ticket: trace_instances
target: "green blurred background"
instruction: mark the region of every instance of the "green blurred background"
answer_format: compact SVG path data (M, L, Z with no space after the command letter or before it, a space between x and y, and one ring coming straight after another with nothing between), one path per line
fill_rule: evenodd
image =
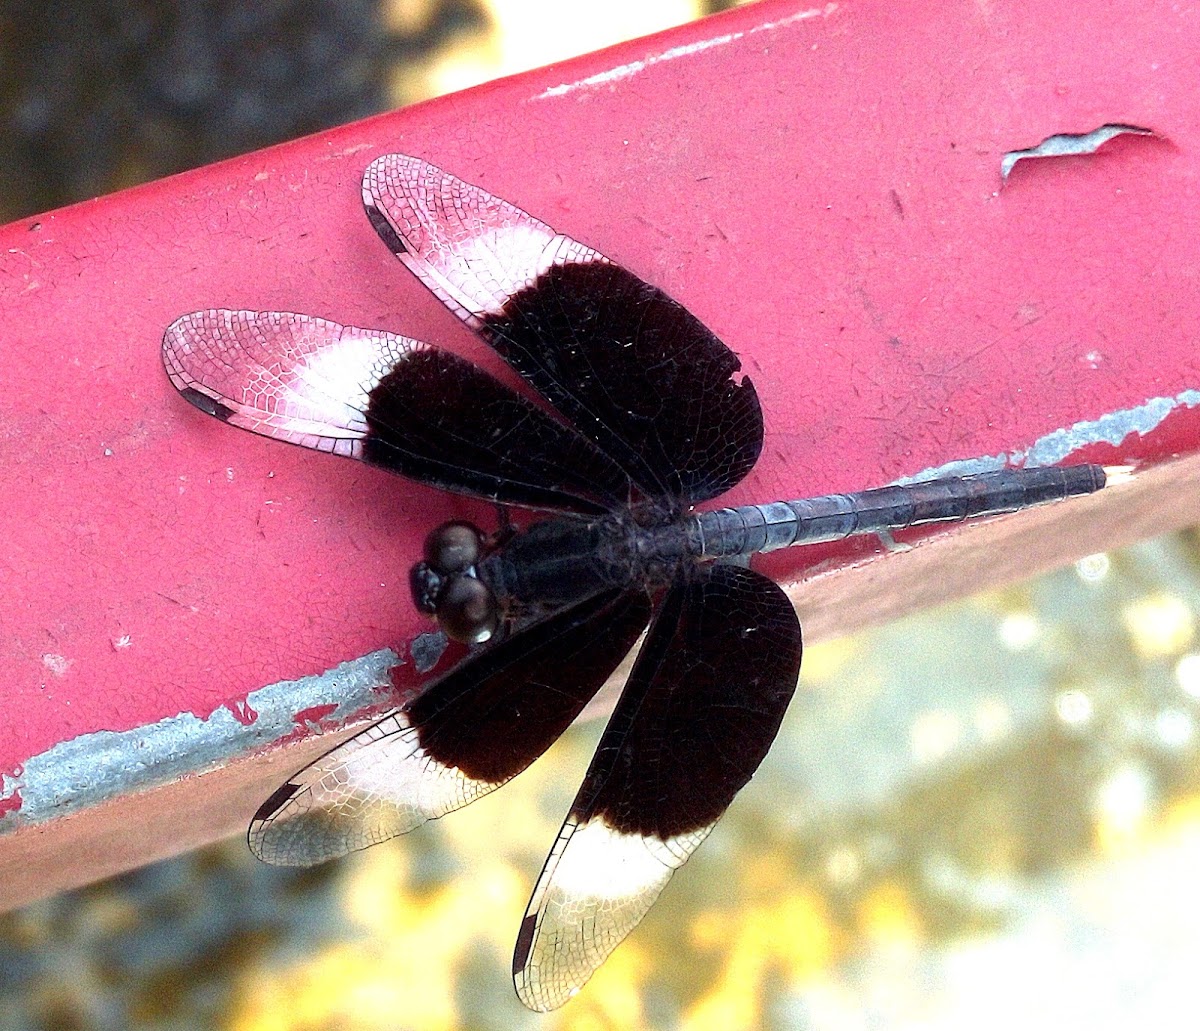
M1194 1028L1191 986L1200 949L1200 769L1198 765L1200 554L1193 531L1088 560L1040 579L808 650L801 687L777 744L751 785L637 930L572 1004L547 1018L525 1012L510 989L509 957L528 892L586 765L600 725L574 728L543 762L498 793L405 839L308 872L257 865L238 839L0 917L0 1029L233 1029L239 1031L496 1028L781 1028L817 1031ZM265 0L259 3L3 2L0 6L0 218L6 221L664 28L732 5L692 0L607 0L602 6L531 0Z

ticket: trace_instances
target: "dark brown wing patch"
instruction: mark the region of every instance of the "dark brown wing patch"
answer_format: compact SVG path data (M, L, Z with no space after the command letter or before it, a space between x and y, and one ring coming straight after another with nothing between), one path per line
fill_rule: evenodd
M673 873L698 846L768 752L796 686L801 656L801 630L790 602L777 584L748 569L719 564L671 587L653 623L580 790L533 892L514 954L514 982L519 996L531 1008L548 1011L566 1002L644 916Z
M609 592L554 615L468 659L436 681L403 710L397 710L298 773L264 803L249 826L249 846L260 859L277 865L308 866L384 841L463 806L498 787L526 768L566 729L631 648L649 618L650 604L643 590Z

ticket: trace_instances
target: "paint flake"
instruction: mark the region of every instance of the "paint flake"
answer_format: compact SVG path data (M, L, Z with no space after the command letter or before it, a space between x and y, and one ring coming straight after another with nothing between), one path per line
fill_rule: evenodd
M1088 133L1080 134L1061 133L1050 136L1034 147L1006 153L1001 162L1001 175L1003 180L1007 180L1014 166L1020 161L1026 159L1068 156L1090 155L1110 140L1122 135L1151 136L1157 135L1152 130L1136 126L1115 123L1103 125Z

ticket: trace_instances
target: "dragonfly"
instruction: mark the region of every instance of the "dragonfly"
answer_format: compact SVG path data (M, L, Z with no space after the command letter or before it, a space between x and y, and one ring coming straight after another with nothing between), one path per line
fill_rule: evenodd
M413 602L451 639L470 646L464 658L372 724L290 778L258 809L247 834L253 854L272 864L308 866L384 841L468 804L520 774L560 736L634 648L639 647L614 710L536 884L517 935L512 968L516 993L531 1010L548 1011L569 1001L644 916L673 874L694 852L766 756L797 685L803 647L799 619L783 588L751 567L750 556L796 545L1009 512L1100 490L1106 471L1096 464L1018 468L765 504L697 510L743 480L760 455L765 430L760 402L736 355L683 306L637 276L517 207L417 157L389 153L369 163L361 184L366 215L385 245L438 299L489 344L516 374L511 386L453 352L383 330L353 327L294 312L212 309L185 314L165 331L162 355L168 378L188 402L224 422L277 440L366 462L432 486L526 511L526 523L489 533L461 519L433 528L409 576Z

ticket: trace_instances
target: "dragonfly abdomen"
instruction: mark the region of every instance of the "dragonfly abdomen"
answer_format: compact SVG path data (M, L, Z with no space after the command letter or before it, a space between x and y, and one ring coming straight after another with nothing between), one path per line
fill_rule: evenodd
M1099 490L1105 483L1105 470L1096 464L1005 470L959 477L947 477L850 493L730 508L696 514L689 519L686 527L692 552L701 558L720 558L765 552L800 544L839 540L857 534L879 533L928 523L960 521L968 518L1006 513Z

